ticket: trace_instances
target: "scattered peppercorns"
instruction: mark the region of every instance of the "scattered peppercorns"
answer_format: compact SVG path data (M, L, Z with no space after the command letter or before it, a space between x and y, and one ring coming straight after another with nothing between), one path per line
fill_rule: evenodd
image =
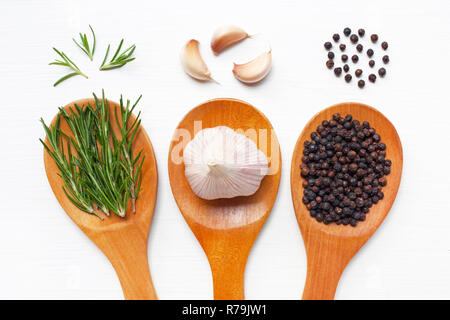
M340 76L342 72L342 68L340 67L336 67L334 70L335 75L339 77Z
M382 142L380 137L367 121L361 123L350 115L343 117L335 113L330 121L324 120L310 136L311 140L305 140L302 161L300 166L304 189L302 201L310 213L311 217L327 225L331 223L355 226L360 222L364 221L372 206L384 198L382 188L387 185L386 177L391 171L391 161L386 159L386 144Z
M359 80L358 83L358 87L360 88L364 88L365 84L365 81L363 80Z
M352 76L350 74L346 74L345 76L345 80L348 84L352 79Z
M368 63L371 69L375 67L375 59L379 59L385 64L389 63L389 55L375 56L375 50L380 48L369 43L368 45L369 40L364 40L365 30L361 28L354 33L352 33L350 28L346 27L343 31L344 36L348 37L348 40L341 38L341 34L337 33L333 34L331 38L338 45L341 52L340 57L340 61L335 61L333 60L339 56L335 51L331 51L333 47L332 42L328 41L324 43L324 46L327 51L328 60L326 62L326 66L328 69L332 69L337 77L341 76L342 72L346 72L344 78L347 83L352 81L352 76L350 73L350 68L347 62L350 58L353 63L358 63L361 54L365 51L369 59ZM356 49L352 54L344 54L347 48L345 42L354 44ZM375 72L371 72L365 80L375 84L377 77ZM381 78L385 76L386 72L386 68L378 68L378 74ZM357 78L361 78L364 69L356 69L354 74ZM378 34L371 34L370 37L370 41L374 43L378 42ZM365 87L365 81L361 79L356 82L360 89ZM386 51L388 47L388 43L384 41L381 43L381 49ZM366 43L367 44L357 43L361 40ZM363 49L367 45L370 48Z
M333 68L334 64L334 61L332 60L328 60L326 63L327 68L329 69Z

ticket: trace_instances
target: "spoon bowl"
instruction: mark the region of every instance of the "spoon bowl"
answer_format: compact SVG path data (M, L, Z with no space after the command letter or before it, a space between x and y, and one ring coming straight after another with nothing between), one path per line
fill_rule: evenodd
M374 108L360 103L341 103L323 110L314 116L307 124L303 130L296 144L291 165L291 190L294 207L297 219L304 241L307 257L307 273L305 286L302 299L333 299L341 274L350 260L378 228L388 213L393 204L400 184L403 162L402 146L398 135L394 127L386 117ZM392 160L391 172L387 177L387 185L382 189L385 196L375 205L371 207L365 221L358 223L356 227L332 224L327 225L318 222L312 217L302 201L304 189L302 185L302 178L300 174L300 165L302 161L304 142L310 139L310 134L325 120L330 120L335 113L339 113L343 116L350 114L359 121L368 121L381 137L382 141L386 144L386 159Z
M215 299L244 299L244 273L247 260L253 244L266 220L274 204L278 190L281 171L281 158L278 140L268 119L258 110L245 102L233 99L215 99L202 104L190 111L178 125L170 146L168 164L170 183L175 200L186 221L203 248L211 266ZM252 196L227 199L207 200L199 198L191 189L184 172L185 168L183 161L183 149L199 130L218 126L227 126L253 140L261 151L265 153L269 160L269 174L262 180L260 188Z
M118 276L126 299L157 299L151 277L148 263L147 248L148 236L156 200L157 182L157 173L156 160L151 142L142 125L135 138L134 150L142 150L145 157L142 169L142 189L136 202L136 213L132 214L131 205L128 206L125 218L121 218L114 213L102 220L95 216L80 210L68 199L63 190L64 183L58 175L59 171L56 164L50 155L44 150L44 162L48 180L55 195L62 207L69 216L80 228L105 254L113 266ZM95 99L81 99L64 107L67 111L76 104L80 106L94 105ZM73 137L66 121L62 116L60 124L62 132ZM110 113L113 116L115 108L120 108L119 104L108 100ZM118 134L116 121L111 121L113 130ZM52 125L57 120L55 116ZM119 111L119 120L121 120Z

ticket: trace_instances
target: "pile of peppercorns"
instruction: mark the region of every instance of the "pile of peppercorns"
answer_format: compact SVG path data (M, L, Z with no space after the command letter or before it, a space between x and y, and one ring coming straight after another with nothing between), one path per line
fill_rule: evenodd
M386 145L382 142L380 137L367 121L361 123L350 115L343 117L339 114L334 114L330 121L324 120L310 136L312 141L305 141L301 167L301 175L303 179L304 194L302 200L312 217L318 221L327 224L333 223L347 225L356 226L358 222L365 220L370 208L384 197L382 189L387 183L386 176L391 172L391 161L386 159Z
M340 35L337 33L332 36L333 41L337 44L339 43L339 49L342 53L340 59L343 63L343 67L335 66L334 59L336 55L332 50L333 46L331 42L325 42L324 46L327 51L328 60L326 63L327 68L333 69L336 76L340 77L343 71L346 73L344 78L347 83L351 82L352 78L350 67L347 63L349 56L344 53L347 47L346 43L342 43ZM359 60L359 57L358 53L363 53L365 47L358 41L365 36L365 29L358 29L358 35L354 34L351 34L351 29L347 27L343 31L344 36L349 38L351 45L355 45L356 53L351 56L351 60L353 64L357 64ZM374 56L375 52L372 48L369 48L365 51L369 59L368 64L370 68L374 68L376 63L375 64ZM357 78L361 78L363 74L363 69L358 68L353 72ZM375 83L377 77L374 73L370 73L367 78L370 82ZM378 35L373 33L370 37L371 42L375 45L378 41ZM386 74L386 69L382 67L378 69L378 75L383 78ZM384 54L381 60L385 64L389 63L389 56ZM361 79L357 83L359 88L364 88L365 84L365 80ZM384 41L381 45L382 50L386 51L388 48L388 43Z

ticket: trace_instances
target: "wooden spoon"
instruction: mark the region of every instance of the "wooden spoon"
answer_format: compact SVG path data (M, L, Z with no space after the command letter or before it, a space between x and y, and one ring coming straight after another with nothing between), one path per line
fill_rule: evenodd
M148 263L147 248L148 236L153 214L156 199L157 185L157 172L156 161L152 145L142 125L135 139L134 150L142 150L146 157L142 169L142 189L136 202L136 213L133 215L130 204L125 218L121 218L113 213L102 221L97 217L81 211L67 198L62 189L63 185L62 179L58 175L59 171L54 161L48 153L44 151L44 160L47 176L52 189L59 202L68 215L81 229L105 254L113 266L119 278L123 291L125 299L157 299L151 277ZM66 110L77 103L79 106L94 105L95 99L82 99L65 106ZM67 134L71 133L65 120L61 117L61 130ZM114 115L114 110L121 105L108 100L111 115ZM114 130L118 130L115 121L111 121ZM51 124L55 124L56 117Z
M279 185L281 169L281 159L278 141L271 125L267 118L257 109L242 101L231 99L216 99L204 103L190 111L179 124L170 145L168 166L171 188L177 204L185 219L206 253L212 271L214 292L214 299L244 299L244 273L247 259L253 244L268 216L275 201ZM265 153L269 160L270 173L263 179L260 187L254 195L247 197L238 197L230 199L206 200L197 197L191 189L185 176L183 158L183 149L199 130L217 126L227 126L244 134L258 145L259 149Z
M346 266L351 259L377 229L385 218L392 206L398 190L401 178L403 157L400 139L394 127L386 117L374 108L358 103L341 103L328 108L320 112L309 121L303 130L297 142L294 152L291 167L291 185L292 197L298 223L301 230L305 245L307 257L307 273L305 286L302 299L333 299L341 275ZM383 142L387 145L386 158L392 161L391 173L387 177L387 186L383 187L384 198L371 208L365 221L358 223L356 227L332 224L328 225L318 222L312 218L302 201L303 194L302 179L300 175L300 166L302 159L305 140L310 140L310 135L323 120L330 120L335 113L339 113L343 116L350 114L359 121L368 121L381 137Z

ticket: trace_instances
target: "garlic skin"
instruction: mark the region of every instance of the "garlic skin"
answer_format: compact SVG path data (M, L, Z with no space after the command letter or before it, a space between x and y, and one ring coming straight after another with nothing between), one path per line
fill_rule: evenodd
M190 76L198 80L205 81L215 81L211 76L211 74L207 66L201 56L199 50L199 43L196 39L191 39L184 45L182 49L180 54L180 58L181 64L185 72Z
M244 83L251 84L258 82L265 78L270 71L272 62L272 57L271 50L260 55L254 59L244 64L234 64L233 73L237 79Z
M186 146L183 153L183 158L185 166L185 175L194 193L201 198L209 200L224 198L232 198L240 196L249 196L255 193L259 188L262 180L268 172L268 160L265 154L257 148L257 145L250 139L226 126L220 126L201 130L195 136Z
M217 55L229 47L245 39L250 37L244 30L236 26L230 25L226 25L218 28L213 34L211 41L211 48L213 52Z

